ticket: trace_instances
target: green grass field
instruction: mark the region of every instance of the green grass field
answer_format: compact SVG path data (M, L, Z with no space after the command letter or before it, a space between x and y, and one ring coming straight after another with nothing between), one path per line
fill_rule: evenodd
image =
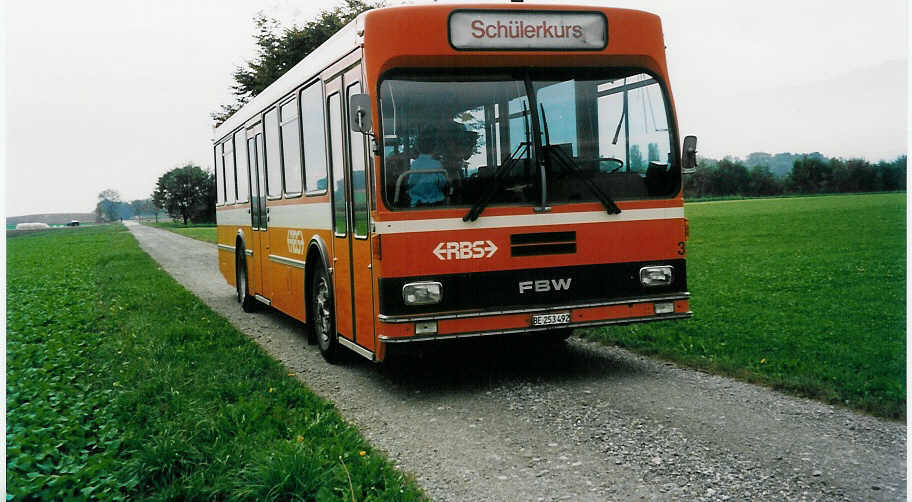
M902 418L906 416L905 353L906 319L905 277L906 263L905 225L906 195L902 193L802 198L765 199L688 204L685 211L691 227L691 238L688 244L688 282L694 316L692 320L577 331L584 336L697 367L726 374L890 418Z
M145 224L166 230L198 240L215 244L217 243L217 236L215 224L189 224L185 226L176 222L162 222L158 223L144 222Z
M416 500L424 495L361 438L357 430L341 419L333 405L314 395L260 348L169 277L138 246L121 224L100 227L35 233L7 241L7 500Z

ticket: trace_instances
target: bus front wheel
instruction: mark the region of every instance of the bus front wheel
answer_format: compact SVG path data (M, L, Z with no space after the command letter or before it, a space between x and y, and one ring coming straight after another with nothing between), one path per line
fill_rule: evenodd
M327 272L320 266L312 284L312 292L311 296L313 319L312 318L313 328L321 354L327 362L333 364L338 360L339 346L335 329L334 319L333 295Z

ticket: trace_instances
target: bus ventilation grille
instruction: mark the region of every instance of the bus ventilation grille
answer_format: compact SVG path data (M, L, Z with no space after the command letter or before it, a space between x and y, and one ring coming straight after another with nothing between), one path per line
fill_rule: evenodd
M534 256L558 254L571 254L576 253L576 235L575 231L568 231L564 232L553 232L518 234L510 235L511 255L515 257L522 256Z

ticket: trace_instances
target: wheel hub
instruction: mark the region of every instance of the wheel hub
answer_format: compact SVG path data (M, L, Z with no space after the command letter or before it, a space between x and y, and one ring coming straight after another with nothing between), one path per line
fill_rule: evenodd
M315 322L321 345L327 346L329 342L329 328L328 323L331 314L327 308L328 300L328 288L326 284L325 279L321 279L319 283L317 293L315 296L315 302L316 306L315 313Z

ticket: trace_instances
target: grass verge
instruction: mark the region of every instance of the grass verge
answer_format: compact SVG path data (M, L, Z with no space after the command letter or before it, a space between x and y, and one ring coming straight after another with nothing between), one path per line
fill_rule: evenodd
M216 224L191 224L185 225L175 222L161 222L157 223L151 222L144 222L144 224L166 230L198 240L215 244L217 243Z
M842 193L825 193L813 194L785 193L776 195L760 196L729 195L723 196L713 196L698 198L687 198L687 204L697 204L705 202L739 201L765 199L802 198L851 196L864 195L905 194L905 191L883 191L881 192L864 192Z
M360 437L356 429L342 420L332 405L311 393L260 348L165 274L139 247L121 225L28 235L8 241L7 396L7 500L165 500L423 500L420 490Z
M693 366L729 375L833 403L837 403L883 417L898 419L906 417L905 304L905 222L906 202L904 193L802 198L766 199L688 205L685 210L692 230L688 248L688 281L694 318L688 321L581 330L580 335Z

